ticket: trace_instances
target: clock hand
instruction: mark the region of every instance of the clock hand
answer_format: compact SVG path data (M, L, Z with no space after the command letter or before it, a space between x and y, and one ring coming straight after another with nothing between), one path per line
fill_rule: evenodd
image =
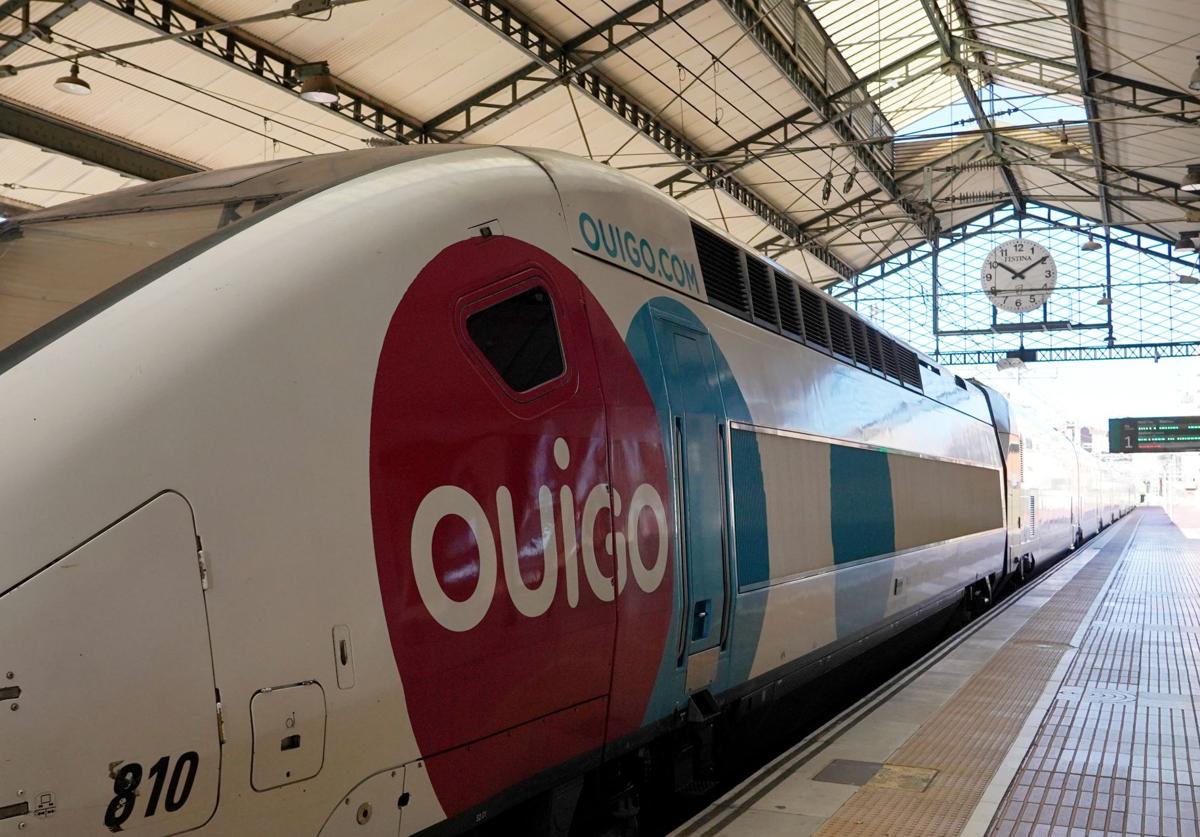
M1020 272L1014 273L1014 276L1018 278L1023 278L1026 272L1043 263L1049 258L1049 254L1048 254L1039 260L1021 270Z
M997 266L1002 267L1006 270L1011 274L1015 276L1019 276L1020 275L1005 263L997 261L993 263Z

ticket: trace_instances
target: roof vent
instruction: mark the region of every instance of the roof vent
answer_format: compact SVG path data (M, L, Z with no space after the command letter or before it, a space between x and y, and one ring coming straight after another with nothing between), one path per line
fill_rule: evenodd
M750 310L741 254L739 248L701 226L693 223L693 233L701 270L709 301L725 309L749 318Z
M888 337L881 335L880 340L884 364L884 371L887 376L896 380L900 380L900 372L895 341Z
M799 291L805 337L810 342L828 348L829 344L828 335L824 318L824 307L823 302L818 294L802 286L796 286Z
M923 389L919 363L915 352L903 346L897 345L896 350L899 364L900 378L903 382L917 389Z
M884 374L884 364L881 346L881 336L877 330L867 325L867 334L870 356L870 364L873 369L881 374Z
M833 351L840 355L853 360L854 352L850 329L849 319L845 311L831 304L826 303L827 320L829 328L830 344Z
M870 356L868 347L867 332L867 328L863 322L856 318L851 318L851 327L854 345L854 355L857 362L863 366L870 367Z
M784 332L788 333L797 338L803 339L801 315L796 296L797 290L795 284L784 274L776 272L774 276L781 326Z
M774 296L772 292L770 270L766 263L750 256L746 256L746 267L752 307L754 318L767 324L774 328L779 325Z

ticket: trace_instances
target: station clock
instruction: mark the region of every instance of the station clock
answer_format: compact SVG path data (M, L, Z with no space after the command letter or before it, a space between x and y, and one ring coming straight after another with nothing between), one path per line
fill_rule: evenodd
M1024 313L1042 306L1054 291L1057 278L1057 270L1053 257L1043 246L1031 240L1019 238L1003 242L992 249L985 259L981 271L981 286L993 306L1014 313Z

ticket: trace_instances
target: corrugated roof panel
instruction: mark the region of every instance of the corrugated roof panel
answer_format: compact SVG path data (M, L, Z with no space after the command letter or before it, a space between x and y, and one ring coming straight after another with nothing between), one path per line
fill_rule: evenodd
M172 40L121 52L122 64L100 58L83 60L83 75L92 84L91 96L74 96L55 90L52 81L66 69L65 63L21 71L15 78L0 79L0 95L155 149L160 149L207 167L229 166L260 159L360 147L371 132L322 107L302 101L294 94L260 80L190 46ZM87 5L55 27L57 51L66 43L86 45L121 43L144 38L153 31L99 6ZM47 48L38 41L17 51L9 60L18 66L46 58Z
M654 113L684 133L701 149L711 152L723 149L760 128L798 112L807 105L752 40L744 36L734 21L719 4L711 4L681 19L681 25L669 25L603 63L600 70Z
M386 102L418 120L426 121L461 101L491 81L529 63L523 52L452 3L433 3L428 0L390 0L386 3L359 3L335 9L328 21L288 18L247 26L244 30L306 61L327 60L334 75ZM195 5L220 19L231 20L262 13L262 3L246 0L202 0Z

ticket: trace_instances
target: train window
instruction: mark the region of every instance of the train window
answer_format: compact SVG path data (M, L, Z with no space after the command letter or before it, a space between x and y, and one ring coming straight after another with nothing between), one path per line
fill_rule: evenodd
M244 208L218 203L139 212L122 212L73 218L54 218L0 222L0 350L10 347L57 318L77 311L123 280L215 233L216 231L257 211L252 202Z
M470 315L466 321L467 333L474 344L507 385L517 393L527 392L562 375L565 367L561 342L549 293L543 287L535 286Z

